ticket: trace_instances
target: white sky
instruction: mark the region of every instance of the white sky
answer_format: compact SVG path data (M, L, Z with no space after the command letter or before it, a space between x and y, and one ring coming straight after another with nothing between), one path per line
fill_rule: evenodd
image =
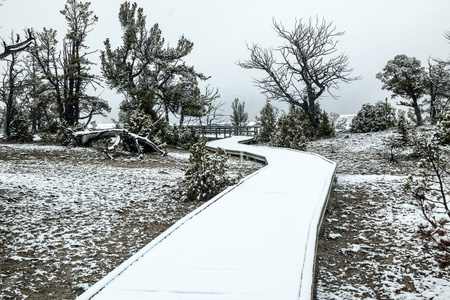
M340 97L337 101L328 96L321 100L322 107L329 112L344 114L356 113L364 102L374 103L391 95L381 89L381 82L375 78L376 73L380 72L388 60L399 54L417 57L425 66L428 57L450 58L450 45L443 35L446 30L450 30L450 0L289 0L279 1L261 0L257 1L243 0L169 0L151 1L137 0L147 16L147 28L158 22L167 42L174 46L182 33L194 43L194 50L185 60L197 70L212 77L207 83L219 90L228 115L232 102L236 97L245 102L251 119L258 115L266 99L253 84L252 77L263 77L263 72L242 69L235 64L237 60L244 60L250 57L245 43L258 43L265 47L277 46L283 43L276 35L272 27L272 18L282 22L286 28L291 29L296 19L319 16L327 21L333 21L339 31L345 31L338 45L338 51L348 54L350 67L355 70L353 75L362 75L362 80L348 84L342 84L340 90L334 93ZM0 0L0 36L6 38L13 31L20 32L29 27L40 30L44 27L58 29L60 40L67 30L64 18L59 12L64 6L65 0ZM114 48L120 45L122 35L117 16L122 0L91 0L91 8L100 19L89 38L91 49L103 49L103 40L110 38ZM108 90L101 95L114 108L111 117L115 118L122 97ZM98 62L98 55L93 55L91 59Z

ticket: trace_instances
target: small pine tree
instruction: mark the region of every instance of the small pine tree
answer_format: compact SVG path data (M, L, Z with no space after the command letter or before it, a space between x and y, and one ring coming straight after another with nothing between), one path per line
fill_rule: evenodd
M257 123L260 127L260 131L257 137L257 142L265 143L270 142L272 136L276 129L277 117L278 113L278 109L271 105L269 100L267 100L265 106L261 109L260 113L260 117L257 117Z
M393 132L393 136L388 137L384 140L384 144L388 147L389 153L389 162L398 162L398 156L406 147L414 145L414 143L416 140L416 129L411 122L409 122L404 111L399 111L398 116L398 120L396 128Z
M278 147L283 147L301 150L305 150L307 141L308 140L307 135L309 135L309 127L305 132L305 126L300 117L301 113L292 105L288 114L283 115L279 118L278 123L277 129L272 136L271 141L271 145ZM305 122L309 124L309 120Z
M319 115L320 121L320 122L317 133L318 137L330 137L334 136L335 132L333 127L331 123L330 122L328 115L325 111L321 111Z
M246 126L248 122L248 114L245 110L245 101L241 103L240 102L238 98L236 98L232 103L232 115L230 115L232 126L236 126L237 127L242 126Z
M169 145L176 147L179 147L185 149L189 149L193 145L199 141L200 137L196 130L192 127L179 127L175 125L165 129L162 134L164 142Z
M152 118L141 109L137 109L129 112L127 118L123 118L124 122L123 127L130 132L143 136L147 136L151 131L153 122Z
M10 136L9 137L10 140L16 140L22 142L28 142L33 140L33 136L30 130L29 118L26 115L23 109L21 109L19 104L15 103L12 110L11 117L11 122L9 125Z
M186 201L207 201L225 189L226 187L236 183L238 179L233 179L226 174L228 167L227 163L228 157L224 150L218 148L216 153L211 153L207 150L204 142L198 142L191 147L190 150L191 155L189 159L190 165L185 174L185 177L178 188L177 193L181 200Z
M406 116L404 111L400 111L398 116L397 129L397 135L395 139L395 141L398 145L400 147L413 145L411 144L415 141L416 133L415 128L411 122L409 122Z
M396 115L396 109L389 103L387 97L384 102L380 101L376 103L377 111L379 111L379 115L380 115L382 120L385 125L386 129L396 126L397 122Z

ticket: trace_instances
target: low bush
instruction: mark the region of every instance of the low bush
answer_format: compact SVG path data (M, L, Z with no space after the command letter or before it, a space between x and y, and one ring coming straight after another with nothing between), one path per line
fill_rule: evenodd
M162 135L162 139L164 143L172 146L181 148L188 149L200 140L200 136L197 132L194 127L182 127L172 126L165 129Z

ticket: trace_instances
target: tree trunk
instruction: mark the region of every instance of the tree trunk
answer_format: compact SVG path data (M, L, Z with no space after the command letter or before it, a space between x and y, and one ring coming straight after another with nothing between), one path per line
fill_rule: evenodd
M169 116L169 109L167 103L164 103L164 106L165 120L168 127L170 123Z
M181 110L179 123L179 127L181 128L184 122L184 114L183 110Z
M418 104L418 99L415 97L412 98L412 99L414 111L415 113L417 126L422 126L423 124L423 120L421 114L420 108Z
M3 135L5 139L8 139L10 135L10 131L9 129L11 121L11 110L10 106L7 105L5 115L5 119L3 131Z
M430 112L431 124L435 125L437 123L436 116L436 109L435 105L436 101L436 96L433 92L430 96Z
M315 101L317 98L312 97L308 99L308 113L311 123L315 130L316 129L320 126L319 125L320 121L317 115L317 113L315 105Z
M38 116L35 110L33 108L31 112L32 124L31 122L32 128L32 132L35 133L37 132L37 120Z
M16 54L13 54L12 57L10 64L9 62L8 76L8 80L7 95L5 100L6 104L5 119L3 134L4 134L4 138L7 139L10 137L10 131L11 117L15 93L15 80L14 69L16 61Z

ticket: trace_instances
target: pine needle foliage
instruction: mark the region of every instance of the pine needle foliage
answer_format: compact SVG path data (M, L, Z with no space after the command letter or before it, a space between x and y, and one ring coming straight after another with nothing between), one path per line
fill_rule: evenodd
M450 144L450 110L449 110L442 114L442 119L438 124L436 127L436 134L439 141L442 145L446 145Z
M288 114L283 115L279 118L278 123L277 129L272 136L270 144L277 147L283 147L300 150L306 150L306 144L309 139L309 137L313 136L313 129L310 125L309 120L301 117L301 111L293 106L291 106Z
M267 100L265 106L261 109L259 118L257 116L257 123L260 127L260 131L257 137L258 142L265 143L270 142L272 136L277 128L277 121L278 109L271 104L269 100Z
M183 180L177 190L178 195L182 201L206 201L223 191L226 187L237 183L238 179L234 179L227 175L228 165L227 163L228 157L225 151L219 147L215 153L212 153L207 150L204 142L200 141L192 146L190 149L191 154L189 159L190 165L186 172Z
M351 131L357 133L372 132L383 131L396 125L396 118L395 109L387 101L380 101L373 105L368 103L363 105L361 109L352 121L351 127Z

